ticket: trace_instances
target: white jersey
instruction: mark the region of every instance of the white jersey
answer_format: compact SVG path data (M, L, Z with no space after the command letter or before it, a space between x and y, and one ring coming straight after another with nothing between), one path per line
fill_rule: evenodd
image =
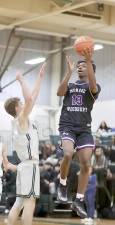
M4 176L3 175L2 164L3 157L2 156L2 151L3 145L0 141L0 177Z
M29 126L27 132L23 131L20 127L19 122L17 117L13 122L13 145L14 149L17 153L18 156L21 161L24 161L30 159L30 160L33 159L39 160L39 147L38 132L36 126L29 121Z

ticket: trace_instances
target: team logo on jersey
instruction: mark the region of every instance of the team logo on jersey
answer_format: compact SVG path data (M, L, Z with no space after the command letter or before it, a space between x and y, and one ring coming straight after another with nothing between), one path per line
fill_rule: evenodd
M73 95L72 98L72 106L77 105L77 106L81 106L83 103L82 99L82 95Z
M69 133L65 132L63 132L63 135L67 135L68 137Z

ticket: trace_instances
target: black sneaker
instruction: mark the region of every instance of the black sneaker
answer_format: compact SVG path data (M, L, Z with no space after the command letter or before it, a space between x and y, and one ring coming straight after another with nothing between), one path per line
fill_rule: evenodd
M57 200L61 201L62 203L66 203L68 199L67 198L67 186L66 185L62 185L60 182L57 193Z
M72 204L71 209L72 207L72 210L76 212L79 217L80 215L80 218L85 219L83 218L87 218L87 214L85 208L84 201L80 199L76 198Z

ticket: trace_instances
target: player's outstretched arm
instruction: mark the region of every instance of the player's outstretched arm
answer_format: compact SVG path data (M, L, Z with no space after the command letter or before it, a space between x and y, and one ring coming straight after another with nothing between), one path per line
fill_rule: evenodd
M46 65L46 63L44 63L41 68L38 75L37 79L35 83L35 85L33 89L33 90L25 103L25 104L22 111L21 112L19 117L20 121L20 122L24 122L25 119L27 119L31 111L32 110L36 100L39 94L41 84L44 76Z
M83 52L83 54L85 58L87 64L88 74L89 85L91 92L95 94L96 92L97 94L98 88L96 83L96 79L92 64L92 51L91 53L90 49L85 49Z
M69 56L66 56L67 66L67 70L66 74L58 88L57 92L57 96L65 96L66 92L67 92L68 84L70 78L73 70L74 68L74 64L75 63L71 62L71 60Z
M25 102L28 101L29 96L30 98L31 92L31 91L23 75L19 72L16 74L16 78L17 80L20 84L22 91L23 96L25 100Z
M38 77L35 83L35 85L33 89L31 97L32 97L33 103L34 104L39 94L42 81L44 76L46 65L46 63L44 63L41 67L40 71L39 72Z

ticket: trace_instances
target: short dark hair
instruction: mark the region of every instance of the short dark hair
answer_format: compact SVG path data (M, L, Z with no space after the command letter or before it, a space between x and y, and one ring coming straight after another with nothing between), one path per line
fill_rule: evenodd
M16 117L16 112L15 107L19 105L18 104L20 100L20 98L16 97L11 98L7 99L5 103L4 102L4 107L7 113L14 117Z
M92 64L94 73L96 72L96 66L94 62L92 61L91 60ZM86 60L79 60L77 63L78 66L80 63L86 63Z

